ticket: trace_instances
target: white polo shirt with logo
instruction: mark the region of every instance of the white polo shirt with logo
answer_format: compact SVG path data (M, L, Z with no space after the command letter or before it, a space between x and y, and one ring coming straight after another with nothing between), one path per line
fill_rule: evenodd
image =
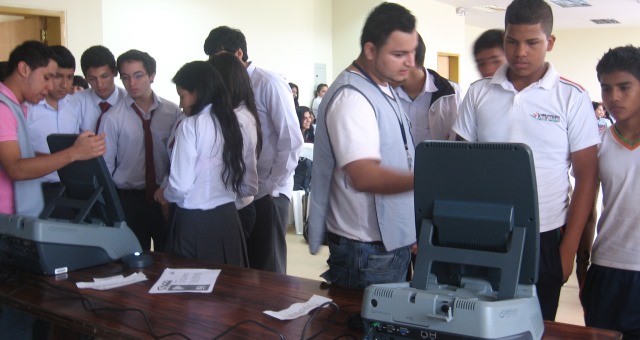
M471 85L459 109L459 115L453 129L458 135L468 141L485 142L502 142L525 143L532 149L538 190L540 232L552 230L565 224L569 200L569 169L571 165L570 154L600 143L596 120L589 95L581 86L560 77L550 62L547 71L541 79L519 92L507 78L508 63L498 69L492 78L481 79Z

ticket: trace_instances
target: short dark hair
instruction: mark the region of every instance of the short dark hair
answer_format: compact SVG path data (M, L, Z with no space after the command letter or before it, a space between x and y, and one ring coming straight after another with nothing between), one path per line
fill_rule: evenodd
M116 76L118 73L115 58L111 51L107 48L101 45L97 45L89 48L82 54L81 59L81 66L82 72L86 75L89 68L96 68L104 66L108 66Z
M474 56L481 52L481 51L497 47L504 50L504 30L498 29L491 29L484 32L478 37L474 43L473 50Z
M385 44L388 38L393 32L398 30L407 33L415 31L416 19L410 11L404 7L398 4L384 2L371 11L367 18L362 31L360 42L362 50L367 42L372 42L377 49Z
M73 55L67 48L61 45L56 45L51 47L54 52L58 57L57 61L60 68L71 69L75 71L76 65L75 57Z
M327 87L328 89L328 85L324 83L321 83L316 86L316 88L315 95L317 96L323 87Z
M10 53L5 76L11 75L16 69L20 62L25 62L31 69L35 69L48 66L51 60L56 61L56 63L58 58L54 51L48 46L38 41L26 41L18 46Z
M420 34L418 34L418 44L415 51L415 66L418 67L423 67L426 53L426 46Z
M74 75L73 82L73 86L79 86L83 88L83 89L87 89L89 88L89 84L88 83L83 77L78 75Z
M7 74L6 72L8 67L8 62L6 61L0 61L0 82L2 82L4 81Z
M600 106L603 104L601 103L596 101L592 101L592 104L594 111Z
M541 24L541 26L547 36L551 35L553 27L553 13L549 4L543 0L515 0L506 8L505 19L505 30L509 24L518 25L524 24L529 25Z
M219 27L212 29L205 41L204 46L204 51L209 57L219 52L224 51L234 53L239 49L241 49L243 53L242 61L247 63L248 57L246 39L244 35L239 29L235 29L227 26L219 26Z
M119 72L121 67L123 63L127 62L136 61L142 62L144 68L148 75L154 75L156 72L156 60L147 53L134 49L129 50L120 55L117 59L117 68Z
M633 75L636 79L640 80L640 48L631 45L627 45L608 50L599 61L596 67L597 76L599 81L603 74L606 74L618 71L627 72Z

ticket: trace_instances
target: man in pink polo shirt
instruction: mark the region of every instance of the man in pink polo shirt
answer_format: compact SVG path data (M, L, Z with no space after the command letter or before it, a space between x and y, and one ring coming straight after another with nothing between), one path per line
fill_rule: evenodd
M92 132L86 132L80 135L73 146L57 153L36 157L28 137L26 121L27 108L24 102L39 103L53 88L53 80L58 66L55 53L47 46L37 41L28 41L14 49L10 55L5 78L0 85L0 214L18 214L32 216L38 216L43 207L42 191L38 178L50 173L76 160L84 160L94 158L105 153L104 135L97 136ZM0 333L5 338L18 339L32 338L33 318L15 311L0 304Z
M36 103L42 100L53 87L53 80L57 68L56 55L48 46L36 41L27 41L13 50L10 56L5 80L0 85L0 214L20 214L37 216L42 208L42 193L38 189L40 185L37 179L58 169L76 160L86 160L102 155L105 151L104 136L97 136L92 132L86 132L80 135L72 147L54 154L35 157L28 139L25 121L27 110L25 102ZM37 182L33 186L31 182Z

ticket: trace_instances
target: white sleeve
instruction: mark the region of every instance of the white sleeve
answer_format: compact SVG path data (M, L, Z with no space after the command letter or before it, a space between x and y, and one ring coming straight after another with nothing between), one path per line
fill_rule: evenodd
M176 138L174 147L171 158L171 162L170 173L168 183L164 195L167 200L171 202L178 202L183 201L193 186L195 179L195 174L197 154L197 149L195 144L196 138L194 125L196 119L185 119L179 126L176 132Z
M458 116L453 126L453 131L462 138L468 141L473 142L478 141L476 117L477 113L476 112L473 87L472 85L460 105L458 112Z
M346 88L335 95L332 103L325 116L328 131L331 143L336 159L336 164L340 168L356 160L368 159L381 160L379 130L374 109L366 98L360 93L352 89Z

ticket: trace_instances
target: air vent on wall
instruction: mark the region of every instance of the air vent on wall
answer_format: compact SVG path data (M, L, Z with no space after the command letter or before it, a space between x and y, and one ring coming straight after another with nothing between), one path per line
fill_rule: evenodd
M594 22L596 24L619 24L620 22L615 19L591 19L590 21Z
M553 3L559 6L564 8L577 7L590 7L591 5L585 1L583 0L549 0Z

